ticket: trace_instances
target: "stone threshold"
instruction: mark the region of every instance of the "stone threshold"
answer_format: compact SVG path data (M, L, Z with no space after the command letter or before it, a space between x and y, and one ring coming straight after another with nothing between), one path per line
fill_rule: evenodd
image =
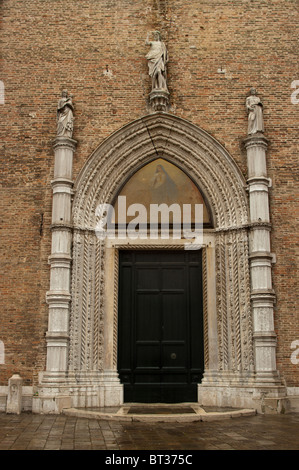
M256 409L243 409L203 407L195 403L173 404L132 404L128 403L119 407L107 408L64 408L62 411L63 414L68 416L81 417L93 419L110 420L129 422L183 422L210 421L256 415Z

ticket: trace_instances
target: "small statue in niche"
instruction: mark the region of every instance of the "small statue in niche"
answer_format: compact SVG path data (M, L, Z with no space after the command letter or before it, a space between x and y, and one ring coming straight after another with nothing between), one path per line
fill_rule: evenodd
M246 106L248 113L248 135L254 134L258 132L264 132L263 110L263 106L261 101L259 97L257 96L255 88L250 89L250 96L247 97L246 102Z
M146 56L148 62L149 74L152 79L152 90L161 90L168 91L167 86L167 70L166 65L168 61L168 53L165 44L161 41L161 37L160 32L156 31L154 33L154 41L149 41L149 32L146 40L146 45L150 45L150 50Z
M58 103L57 112L57 136L63 136L72 137L73 131L73 120L74 122L73 112L74 110L72 100L72 95L69 95L67 90L63 90L61 97Z

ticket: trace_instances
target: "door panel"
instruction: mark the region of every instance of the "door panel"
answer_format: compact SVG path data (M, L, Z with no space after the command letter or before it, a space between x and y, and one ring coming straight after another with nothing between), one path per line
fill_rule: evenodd
M135 322L136 330L136 341L143 341L160 340L160 335L161 331L160 324L159 298L158 295L141 294L137 296L136 303L136 318Z
M197 401L197 385L201 380L203 372L202 282L201 251L192 252L184 251L120 251L120 260L118 339L118 369L121 381L124 385L124 402L168 402Z
M175 295L166 293L162 294L162 315L163 321L162 325L163 329L163 341L172 341L185 340L186 336L186 326L185 302L185 298L184 294L179 293Z

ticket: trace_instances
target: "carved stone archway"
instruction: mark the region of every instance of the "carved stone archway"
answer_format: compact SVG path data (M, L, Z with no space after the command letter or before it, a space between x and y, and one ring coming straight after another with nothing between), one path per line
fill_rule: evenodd
M73 222L74 228L73 245L72 302L70 329L69 372L74 371L80 377L99 374L102 390L108 387L108 392L102 395L112 397L111 386L117 384L116 363L117 310L115 306L117 283L110 281L117 279L117 249L127 245L121 242L109 248L97 240L94 230L96 223L95 215L98 204L112 203L123 184L139 168L159 156L172 162L188 174L200 188L210 206L215 228L205 233L204 257L206 269L204 276L206 287L205 305L206 331L206 376L211 371L218 374L234 371L238 377L250 375L254 368L252 341L252 324L250 309L250 283L249 279L247 226L248 222L248 202L243 178L232 159L223 147L204 131L186 121L167 114L154 114L138 120L121 129L99 146L89 159L76 182L73 206ZM148 250L158 245L147 243Z
M118 250L126 248L144 248L183 249L183 244L165 240L137 243L128 240L100 241L96 236L96 209L99 204L112 204L121 188L138 169L157 158L168 160L186 173L199 187L211 212L214 227L204 231L203 255L205 372L203 382L198 387L198 398L202 403L238 406L250 405L257 386L253 318L251 306L250 260L249 249L250 213L246 183L236 164L225 148L206 132L187 121L166 113L156 113L141 118L120 129L104 141L93 153L84 166L75 183L71 225L72 265L67 268L71 274L70 291L59 295L54 291L52 295L54 308L58 308L58 302L65 296L64 307L67 312L66 303L70 299L69 310L65 318L69 329L59 338L59 332L48 332L48 366L42 382L49 387L61 382L63 388L57 394L69 396L71 406L105 406L122 404L122 386L119 382L117 371L117 314ZM270 358L262 371L269 386L275 384L275 371ZM261 344L267 348L266 359L272 354L273 340L266 335L270 342Z

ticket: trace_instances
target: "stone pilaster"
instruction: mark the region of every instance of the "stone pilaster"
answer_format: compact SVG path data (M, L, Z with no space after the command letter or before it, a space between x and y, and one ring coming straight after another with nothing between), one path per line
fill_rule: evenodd
M54 142L53 146L55 155L54 178L52 182L53 193L52 220L52 245L51 254L49 261L51 267L50 274L50 289L47 295L47 302L49 306L49 311L48 330L46 335L47 347L47 356L46 373L44 374L43 381L56 382L63 381L65 377L65 373L67 369L67 362L69 338L69 313L71 296L70 289L71 265L71 246L72 234L71 203L73 183L72 178L73 154L76 147L76 141L68 137L57 137Z
M274 329L274 309L275 297L272 285L272 257L270 245L270 234L269 197L268 190L271 182L267 176L266 161L266 153L268 142L262 133L258 133L248 136L244 141L247 153L248 177L248 184L251 227L249 241L249 252L251 279L251 297L253 317L253 332L256 378L258 384L275 384L279 382L276 366L276 335Z

